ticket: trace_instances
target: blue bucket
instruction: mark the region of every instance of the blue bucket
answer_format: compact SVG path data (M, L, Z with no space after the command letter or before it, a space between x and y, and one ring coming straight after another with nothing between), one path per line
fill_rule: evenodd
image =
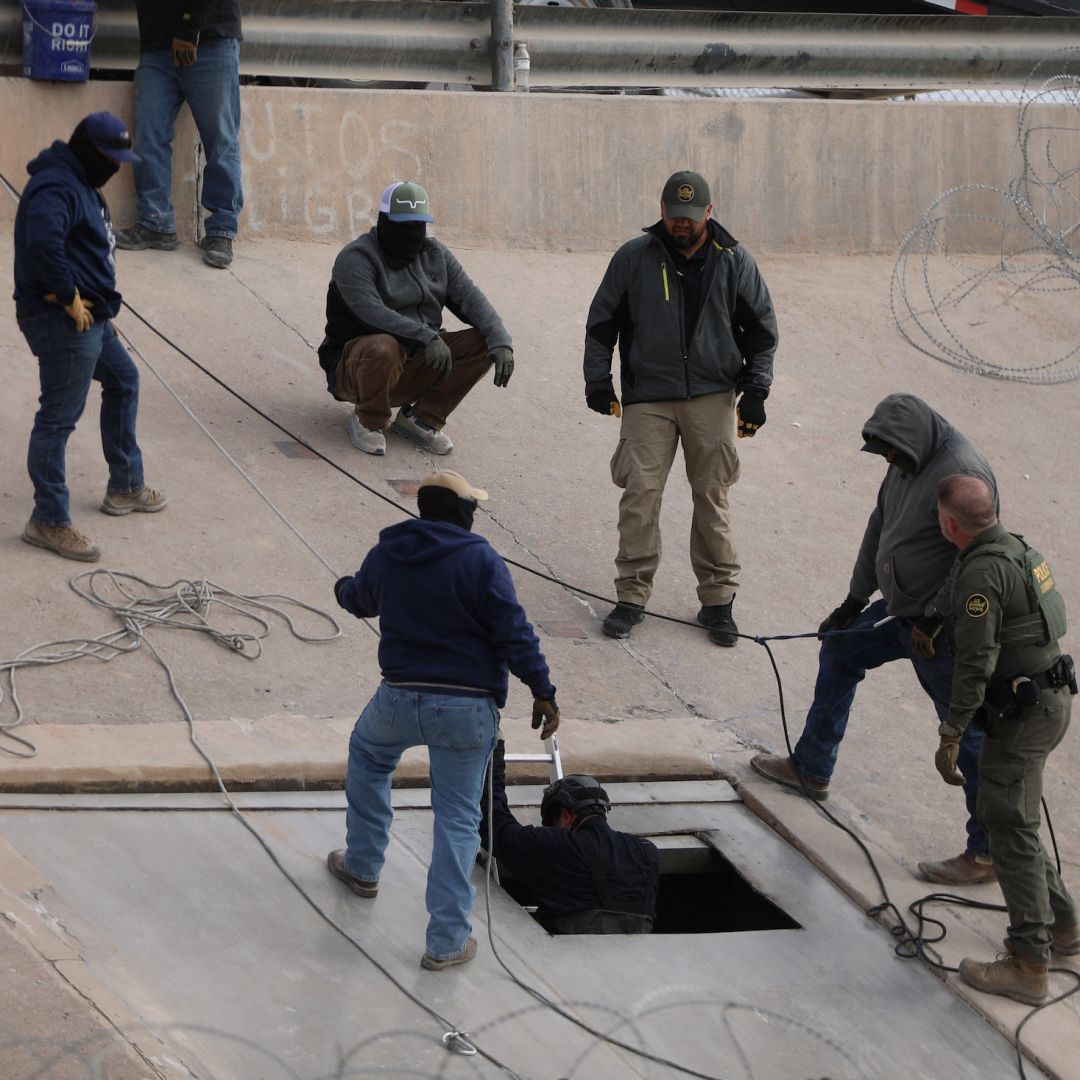
M23 75L30 79L64 81L87 81L89 72L90 50L94 32L93 22L96 5L93 0L26 0L23 4Z

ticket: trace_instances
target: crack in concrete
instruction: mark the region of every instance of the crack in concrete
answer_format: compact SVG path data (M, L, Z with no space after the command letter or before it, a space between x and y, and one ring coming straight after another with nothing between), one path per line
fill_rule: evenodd
M231 270L230 272L234 280L248 291L252 297L278 320L284 326L290 330L310 349L317 350L317 346L305 337L299 328L287 320L250 285Z

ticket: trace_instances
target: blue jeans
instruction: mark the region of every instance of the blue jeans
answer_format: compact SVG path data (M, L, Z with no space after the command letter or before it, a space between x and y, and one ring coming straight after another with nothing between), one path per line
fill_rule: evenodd
M391 776L405 749L417 745L429 746L431 797L434 820L434 846L427 879L426 902L429 918L426 936L426 952L435 959L448 959L462 953L472 929L469 918L476 893L469 880L479 844L480 805L486 765L495 743L498 713L492 698L412 690L381 685L361 714L351 736L346 780L347 808L347 870L358 878L372 882L380 877L392 819Z
M206 162L202 180L201 202L208 215L205 225L207 235L234 238L237 232L237 219L243 205L239 140L240 106L238 63L240 42L232 38L200 42L195 63L187 68L173 68L171 50L142 51L135 75L135 150L143 159L134 165L139 224L156 231L175 232L175 214L171 203L174 125L183 101L187 101L203 144Z
M60 308L21 319L18 324L39 363L40 389L39 407L30 437L27 464L35 492L35 508L31 517L40 525L54 527L71 525L65 463L67 442L83 412L93 379L102 385L100 424L102 446L109 469L108 491L114 493L139 491L144 485L142 456L136 441L136 423L139 389L138 369L118 339L111 322L102 320L80 334L69 316Z
M795 763L810 778L827 784L832 775L858 684L868 671L899 659L909 659L922 688L931 697L940 722L947 717L955 662L943 634L935 640L936 658L926 661L911 651L912 620L899 617L874 630L869 627L887 615L884 598L869 606L849 628L863 631L826 637L821 646L814 698L802 734L794 750ZM990 852L986 831L977 819L978 761L984 733L969 725L961 743L958 766L964 777L964 793L968 812L967 831L967 852L984 856ZM928 743L923 756L931 769L933 747Z

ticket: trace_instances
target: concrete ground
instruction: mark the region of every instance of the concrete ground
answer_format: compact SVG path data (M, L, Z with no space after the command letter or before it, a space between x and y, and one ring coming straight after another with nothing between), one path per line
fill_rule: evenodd
M446 462L492 494L476 526L506 557L610 597L617 497L606 470L618 424L586 410L579 373L585 314L608 255L459 251L465 266L503 314L514 336L518 370L505 391L481 384L450 420L456 450L443 462L392 436L384 459L359 455L344 435L347 410L326 395L313 350L321 337L323 299L335 248L311 244L240 241L231 271L210 271L190 245L172 254L119 252L119 282L129 302L209 370L376 491L410 506L409 484ZM858 453L860 427L880 397L901 389L921 394L983 449L997 470L1006 524L1027 534L1049 559L1066 600L1080 596L1075 475L1080 455L1073 432L1077 386L1035 387L965 376L912 349L896 332L889 309L890 258L790 256L759 259L776 301L782 336L767 427L739 445L744 471L732 499L744 575L734 612L744 633L808 632L845 596L853 559L882 474L881 459ZM96 512L106 481L91 404L68 449L74 522L106 547L101 565L161 583L203 578L244 594L286 594L338 616L330 588L335 575L354 571L379 531L401 512L297 447L124 312L116 324L331 568L314 558L147 371L139 416L148 481L167 490L171 505L159 516L107 517ZM746 765L755 748L783 748L777 689L765 651L749 640L721 651L698 629L649 620L624 643L600 635L601 604L515 569L519 595L541 635L565 719L560 741L567 767L612 777L729 776L859 896L876 901L851 842L835 831L823 841L814 809L756 780ZM348 726L378 680L375 634L346 615L340 641L303 645L276 619L260 660L251 664L202 637L155 636L200 729L237 780L318 783L342 777ZM93 783L206 784L162 670L144 649L106 664L86 660L22 672L17 689L39 757L0 762L0 788L11 791ZM857 698L829 802L903 878L921 858L955 855L963 846L963 804L934 772L935 719L909 668L895 665L870 675ZM8 616L0 627L0 657L9 658L40 642L100 635L115 624L71 591L68 580L85 569L24 545L18 539L32 502L23 462L38 388L34 363L11 317L0 325L0 353L10 378L0 405L0 545L8 575ZM664 504L665 554L650 608L691 621L698 607L688 560L689 494L676 462ZM1045 785L1068 882L1078 883L1077 740L1069 738L1051 757ZM817 659L813 640L775 645L793 738L811 697ZM1077 1043L1077 1013L1071 1001L1040 1015L1024 1036L1058 1075L1070 1075L1054 1054ZM1023 356L1076 336L1065 306L1051 318L1007 320L997 342ZM994 955L1005 926L1002 914L966 912L955 918L957 948L942 946L944 959ZM502 720L511 751L531 749L527 691L515 685ZM1004 1028L1012 1028L1023 1009L979 1001ZM300 631L322 636L326 623L302 612ZM0 257L10 267L9 239Z

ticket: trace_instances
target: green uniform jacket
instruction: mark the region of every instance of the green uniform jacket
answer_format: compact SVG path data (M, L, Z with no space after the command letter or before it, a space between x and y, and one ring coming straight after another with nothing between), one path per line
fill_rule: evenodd
M986 700L988 687L1020 676L1040 674L1052 665L1059 655L1058 643L1045 634L1027 634L1023 643L1009 644L1008 624L1024 620L1033 614L1025 573L1014 561L999 551L987 550L990 545L1003 547L1023 559L1027 547L999 523L979 535L957 558L951 576L951 611L955 667L947 726L963 731ZM1034 578L1037 594L1045 599L1057 591L1045 559L1035 558ZM1006 628L1004 645L1002 627Z

